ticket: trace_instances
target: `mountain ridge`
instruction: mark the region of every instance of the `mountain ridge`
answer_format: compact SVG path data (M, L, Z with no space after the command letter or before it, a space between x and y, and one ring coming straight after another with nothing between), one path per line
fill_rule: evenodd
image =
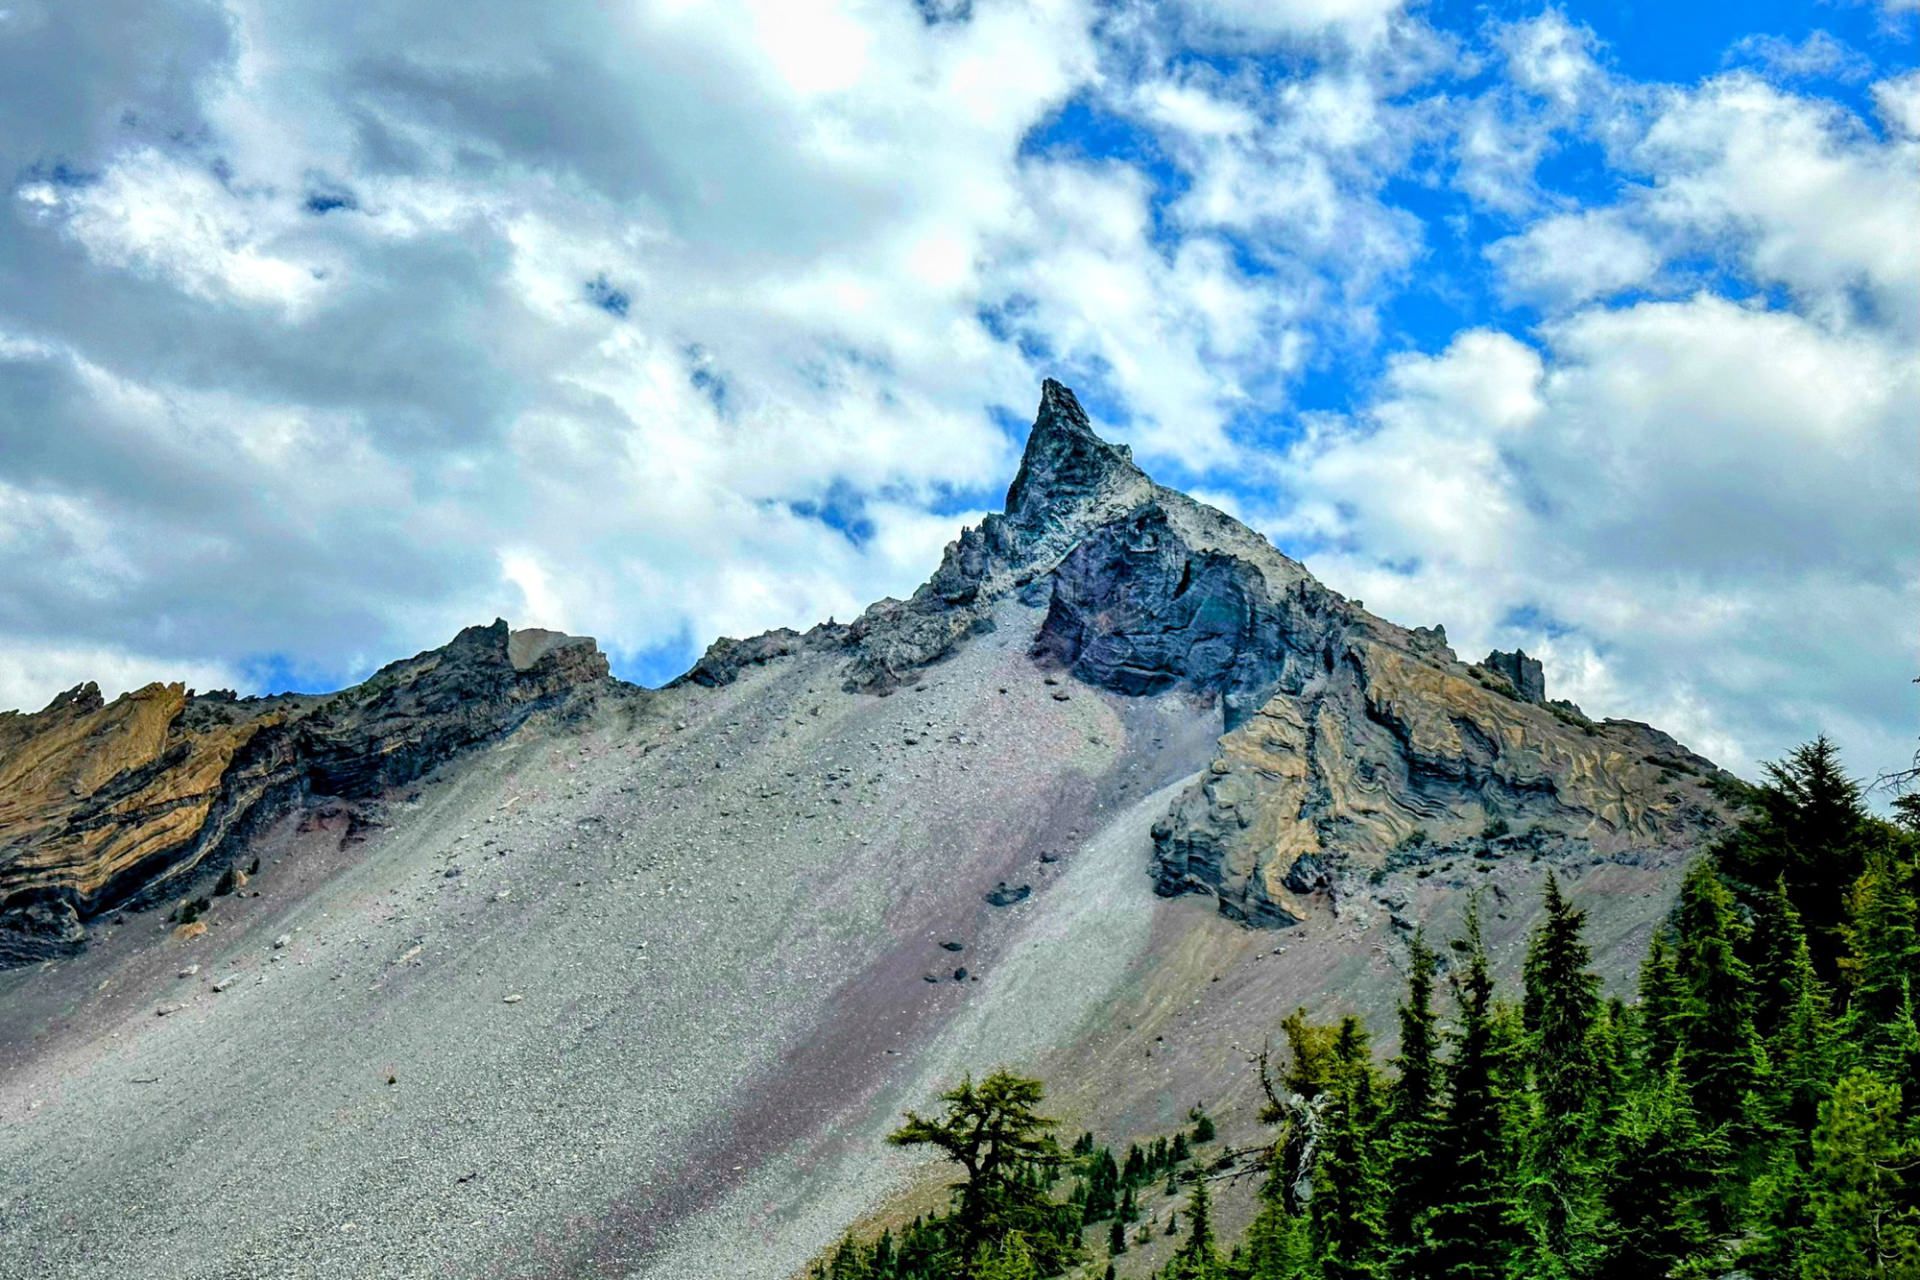
M1149 479L1125 447L1101 440L1071 389L1048 378L1004 510L961 532L925 583L906 600L879 600L853 621L716 641L668 688L730 684L744 669L808 652L842 657L845 689L884 695L911 683L993 623L994 604L1012 594L1047 611L1030 651L1035 662L1127 697L1179 691L1220 703L1224 734L1209 771L1155 828L1155 877L1162 893L1208 892L1237 920L1278 926L1304 919L1304 898L1334 893L1337 867L1368 874L1394 856L1511 850L1567 856L1691 838L1718 819L1706 786L1716 767L1646 725L1589 721L1570 704L1546 704L1541 666L1523 652L1460 664L1439 628L1406 629L1366 613L1237 519ZM644 692L614 680L592 640L494 622L332 695L188 696L179 685L150 685L105 705L91 684L61 694L42 713L0 715L0 917L0 965L30 963L83 945L86 919L114 906L150 904L237 857L248 833L314 796L366 800L462 750L510 734L531 715Z

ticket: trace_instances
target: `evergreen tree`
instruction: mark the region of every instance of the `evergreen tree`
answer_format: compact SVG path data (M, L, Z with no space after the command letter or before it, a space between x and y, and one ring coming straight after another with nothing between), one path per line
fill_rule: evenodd
M1839 931L1845 916L1845 895L1864 865L1860 838L1867 819L1858 784L1845 774L1836 748L1824 736L1795 750L1786 760L1766 766L1767 782L1752 794L1753 812L1715 849L1717 861L1748 902L1756 902L1782 880L1803 918L1818 971L1826 982L1835 982L1844 943Z
M1407 996L1399 1008L1400 1048L1393 1063L1398 1075L1387 1092L1386 1151L1387 1178L1392 1191L1384 1207L1384 1235L1389 1274L1415 1280L1426 1274L1423 1258L1426 1223L1440 1195L1441 1170L1435 1150L1440 1119L1439 1032L1433 1006L1433 989L1438 969L1438 957L1417 933L1410 945Z
M1889 1029L1898 1017L1909 986L1920 977L1920 932L1916 928L1917 905L1911 886L1911 869L1897 862L1889 848L1875 849L1850 895L1849 920L1843 930L1850 950L1842 965L1851 989L1851 1018L1857 1038L1869 1050L1877 1048L1883 1029Z
M1795 950L1785 982L1785 999L1779 1025L1769 1046L1776 1102L1775 1113L1784 1132L1805 1139L1814 1126L1821 1100L1825 1097L1835 1073L1837 1053L1830 995L1814 968L1810 947L1803 932L1794 937Z
M1782 878L1777 878L1771 891L1751 904L1752 924L1748 951L1753 979L1753 1015L1757 1033L1765 1040L1774 1036L1790 1005L1798 955L1806 941L1805 927Z
M1187 1237L1164 1272L1165 1280L1225 1280L1223 1261L1218 1250L1211 1214L1211 1206L1207 1179L1195 1178L1188 1208L1189 1229Z
M1544 918L1531 937L1524 969L1524 1052L1533 1087L1522 1177L1522 1201L1531 1236L1529 1274L1540 1277L1589 1275L1600 1257L1598 1163L1595 1149L1606 1099L1606 1071L1602 1063L1599 980L1588 968L1591 955L1581 936L1585 917L1561 894L1556 878L1549 872L1544 893Z
M1507 1072L1477 901L1468 907L1465 930L1465 972L1453 978L1459 1020L1445 1074L1446 1102L1433 1150L1447 1177L1446 1193L1431 1213L1422 1262L1413 1271L1443 1280L1494 1280L1505 1275L1516 1246L1514 1184L1505 1082Z
M1805 1280L1824 1280L1840 1276L1874 1280L1920 1276L1920 1222L1911 1205L1912 1189L1906 1182L1920 1153L1898 1124L1902 1103L1898 1089L1863 1068L1856 1068L1839 1081L1830 1100L1822 1107L1809 1186L1810 1227L1800 1270Z
M1309 1214L1315 1257L1324 1280L1357 1280L1382 1274L1383 1203L1386 1197L1376 1148L1379 1116L1370 1042L1362 1022L1350 1016L1342 1021L1336 1047L1337 1070L1323 1117L1323 1134Z
M1684 1261L1700 1257L1712 1236L1708 1209L1725 1150L1723 1141L1701 1127L1676 1060L1663 1072L1639 1082L1626 1094L1611 1132L1606 1181L1608 1219L1607 1256L1601 1274L1624 1277L1663 1277Z
M1288 1213L1277 1190L1271 1187L1262 1196L1261 1207L1248 1231L1247 1246L1242 1259L1244 1280L1318 1280L1312 1258L1313 1249L1308 1224L1304 1219Z
M1703 859L1693 864L1683 881L1676 916L1676 966L1687 993L1680 1020L1680 1058L1703 1121L1709 1125L1732 1124L1745 1133L1764 1060L1752 1017L1752 973L1739 954L1745 935L1731 894L1711 862Z
M1637 1015L1635 1022L1638 1065L1643 1076L1657 1078L1664 1075L1679 1053L1688 1018L1689 997L1668 938L1664 932L1656 932L1640 971Z
M1066 1159L1048 1132L1057 1123L1036 1111L1044 1092L1040 1082L997 1071L976 1085L969 1078L942 1095L946 1114L933 1120L910 1111L887 1141L900 1146L931 1145L963 1168L966 1177L956 1185L958 1200L954 1223L956 1272L967 1280L984 1248L1015 1232L1022 1232L1026 1248L1045 1244L1043 1263L1054 1267L1072 1259L1077 1240L1061 1233L1060 1210L1025 1174L1030 1168L1056 1166Z

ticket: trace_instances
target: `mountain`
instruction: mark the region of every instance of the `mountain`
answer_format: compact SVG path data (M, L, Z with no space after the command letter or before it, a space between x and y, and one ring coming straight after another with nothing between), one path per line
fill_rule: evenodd
M1669 903L1681 863L1722 821L1715 767L1655 730L1548 701L1541 665L1517 652L1461 663L1438 627L1407 630L1366 612L1227 515L1149 480L1123 448L1101 441L1071 392L1049 381L1004 510L963 533L911 599L880 601L853 622L716 642L680 681L650 692L613 681L591 641L493 624L330 697L232 698L155 685L107 704L86 685L35 714L0 717L0 957L0 1163L25 1173L0 1215L0 1257L34 1257L38 1274L785 1277L853 1220L925 1176L876 1142L892 1116L963 1072L1005 1062L1075 1082L1054 1104L1111 1134L1160 1132L1204 1100L1229 1138L1257 1127L1258 1099L1242 1058L1293 1006L1389 1013L1409 931L1450 928L1470 894L1489 900L1489 944L1510 964L1548 867L1590 911L1597 962L1617 984Z

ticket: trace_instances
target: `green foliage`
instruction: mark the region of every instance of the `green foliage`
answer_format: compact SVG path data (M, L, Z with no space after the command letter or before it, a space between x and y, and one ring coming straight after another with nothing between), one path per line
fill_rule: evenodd
M1440 1123L1439 1034L1432 994L1438 971L1438 957L1417 932L1411 943L1407 995L1399 1009L1400 1051L1394 1063L1399 1076L1388 1089L1385 1154L1388 1181L1393 1190L1384 1207L1384 1245L1389 1275L1414 1278L1425 1273L1421 1256L1426 1222L1441 1199L1444 1174L1436 1152Z
M931 1146L962 1168L964 1176L955 1186L956 1202L943 1253L950 1256L956 1273L965 1278L989 1255L1000 1269L1039 1266L1041 1275L1055 1274L1079 1255L1078 1217L1049 1197L1050 1178L1042 1176L1068 1160L1051 1135L1056 1122L1037 1113L1044 1092L1041 1082L997 1071L976 1085L970 1078L941 1096L946 1112L935 1119L908 1112L902 1125L887 1137L890 1143L902 1146ZM1018 1235L1017 1255L982 1252Z
M1920 1151L1903 1122L1901 1090L1862 1068L1856 1068L1838 1080L1831 1098L1821 1106L1819 1126L1813 1137L1813 1165L1808 1183L1810 1227L1799 1274L1807 1280L1824 1280L1828 1277L1911 1277L1920 1273L1920 1216L1916 1212L1910 1175Z
M1501 1032L1477 902L1468 909L1464 939L1466 968L1451 979L1458 1012L1451 1053L1443 1072L1446 1100L1433 1151L1446 1173L1446 1189L1427 1221L1426 1238L1418 1252L1426 1272L1443 1280L1492 1280L1505 1274L1518 1246L1515 1163L1509 1123L1509 1046Z

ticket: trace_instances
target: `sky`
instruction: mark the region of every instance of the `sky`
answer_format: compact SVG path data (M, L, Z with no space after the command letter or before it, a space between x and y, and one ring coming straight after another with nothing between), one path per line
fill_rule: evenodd
M1744 773L1825 731L1867 775L1911 757L1920 691L1920 0L1567 6L1379 0L692 0L531 6L511 0L342 6L330 0L0 0L0 707L34 708L85 679L112 694L158 678L245 692L336 687L493 617L595 635L623 677L662 683L715 637L840 618L922 582L959 528L1000 505L1045 376L1060 377L1155 476L1245 518L1334 587L1407 626L1441 623L1465 659L1517 645L1545 659L1550 690L1596 714L1649 720Z

